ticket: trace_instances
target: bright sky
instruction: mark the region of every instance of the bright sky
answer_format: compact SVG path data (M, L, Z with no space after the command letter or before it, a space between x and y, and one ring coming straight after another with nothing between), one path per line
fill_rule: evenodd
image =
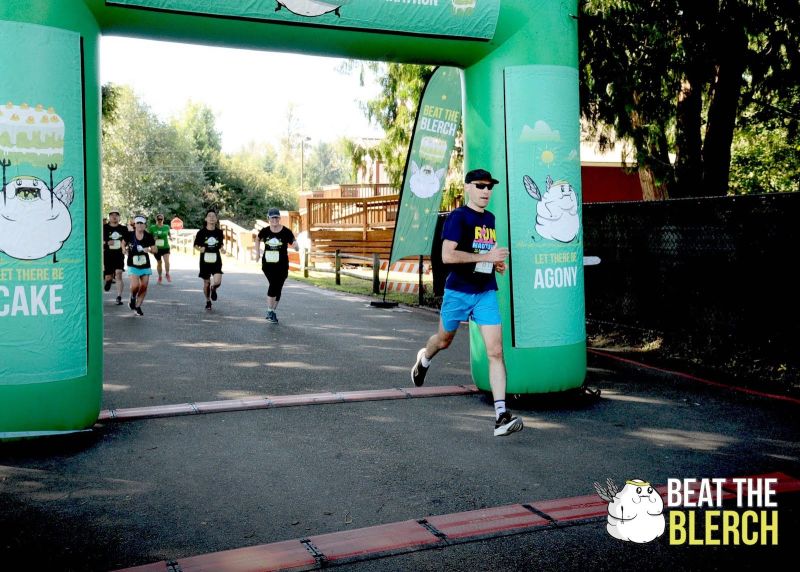
M357 73L347 75L336 71L342 59L192 45L104 36L101 41L101 83L113 82L132 86L137 95L164 121L179 113L189 100L206 104L215 112L225 152L234 152L250 141L277 143L287 129L286 114L288 104L293 102L301 133L311 137L311 145L321 141L333 141L340 137L380 137L381 129L369 125L357 103L374 97L380 89L375 84L360 87Z

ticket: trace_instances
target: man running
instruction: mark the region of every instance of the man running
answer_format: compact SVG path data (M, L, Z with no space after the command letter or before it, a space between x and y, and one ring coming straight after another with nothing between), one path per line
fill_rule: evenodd
M120 224L120 211L116 208L112 208L108 214L108 223L103 225L104 282L104 289L107 293L111 288L113 280L116 284L116 305L122 305L123 285L124 256L129 234L126 226Z
M465 177L465 190L469 202L450 213L445 222L443 231L442 262L453 266L445 285L445 292L440 314L439 332L430 337L425 347L419 350L416 362L410 374L415 386L422 386L433 357L440 351L449 347L455 337L460 322L472 319L479 326L489 361L489 379L493 397L496 417L494 436L504 436L523 429L523 423L506 409L505 397L506 385L506 371L503 354L501 318L496 293L497 287L495 272L504 273L509 249L497 246L494 215L486 209L494 187L498 182L487 170L477 169L467 173Z

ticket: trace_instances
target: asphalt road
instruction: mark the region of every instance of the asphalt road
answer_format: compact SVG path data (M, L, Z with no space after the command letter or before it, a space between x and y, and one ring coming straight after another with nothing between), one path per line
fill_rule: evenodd
M599 401L577 397L530 399L512 406L525 422L525 431L504 439L493 438L491 403L480 395L321 405L105 423L78 436L0 444L0 567L4 570L104 571L326 533L495 506L593 494L592 482L641 478L660 484L671 478L735 477L780 471L800 478L799 406L703 385L591 355L588 384L603 391ZM218 303L207 313L193 261L176 258L172 284L152 285L141 319L106 295L104 409L148 406L260 396L407 387L414 354L437 325L437 315L421 310L371 308L365 298L320 290L288 281L275 327L264 320L265 280L256 267L227 268ZM550 570L762 568L792 556L798 529L800 492L777 496L780 525L778 546L675 546L667 534L648 544L625 543L606 534L604 519L348 564L345 570ZM468 339L464 330L449 350L436 358L425 385L469 384Z

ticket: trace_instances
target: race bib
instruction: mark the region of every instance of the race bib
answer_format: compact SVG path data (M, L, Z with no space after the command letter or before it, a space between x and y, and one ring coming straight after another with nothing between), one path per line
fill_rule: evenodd
M213 252L209 252L211 253L204 253L203 258L204 262L209 263L215 263L217 260L217 253Z
M160 238L156 240L156 246L158 247L162 247L166 244L164 239L163 239Z
M279 251L265 251L264 255L264 259L266 263L275 263L279 262Z
M136 266L142 266L146 264L147 262L147 256L143 254L137 254L139 255L134 255L132 259L133 261L133 265Z
M119 240L111 240L109 244L109 249L114 250L119 250L121 247L121 241Z
M488 273L486 274L492 273L494 266L493 262L479 262L481 263L476 263L475 268L475 272L480 273Z

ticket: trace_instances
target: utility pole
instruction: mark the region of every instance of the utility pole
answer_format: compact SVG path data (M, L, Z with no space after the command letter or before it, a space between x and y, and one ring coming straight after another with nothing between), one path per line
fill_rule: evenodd
M311 138L306 136L301 136L301 169L300 178L301 188L300 193L302 194L304 191L304 150L306 142L311 140Z

